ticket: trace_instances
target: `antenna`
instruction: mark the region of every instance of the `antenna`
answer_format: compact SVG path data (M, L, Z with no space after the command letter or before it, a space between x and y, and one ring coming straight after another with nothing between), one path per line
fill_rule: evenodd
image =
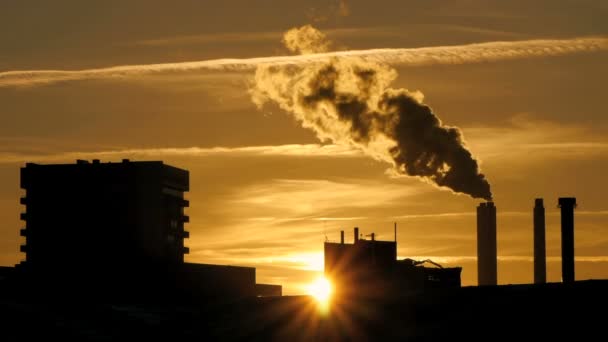
M397 243L397 224L398 223L394 222L394 242Z
M397 247L397 222L394 222L394 233L395 251L395 260L399 259L398 258Z

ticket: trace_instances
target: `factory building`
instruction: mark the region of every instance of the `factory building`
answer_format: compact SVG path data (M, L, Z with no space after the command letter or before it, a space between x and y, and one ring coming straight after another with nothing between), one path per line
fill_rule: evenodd
M375 234L371 234L371 239L367 240L360 237L358 228L354 228L354 237L352 245L344 242L344 232L341 232L341 243L324 242L324 275L332 281L337 292L344 298L359 297L380 297L390 295L409 293L413 291L421 291L436 288L447 288L460 287L461 283L460 278L461 268L444 268L440 265L433 263L436 267L424 267L422 264L431 260L417 261L410 259L397 260L397 241L380 241L375 239Z

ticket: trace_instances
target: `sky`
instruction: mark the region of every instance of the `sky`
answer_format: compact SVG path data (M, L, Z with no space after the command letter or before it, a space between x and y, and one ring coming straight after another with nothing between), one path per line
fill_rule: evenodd
M0 3L0 238L0 265L13 265L25 257L19 252L20 238L19 170L26 162L71 163L78 159L122 160L159 160L190 171L188 261L257 267L257 282L283 284L285 294L298 294L321 273L323 241L338 241L342 229L351 242L353 226L384 241L393 239L393 222L398 224L398 257L430 258L447 266L463 266L462 285L476 285L476 207L482 200L435 185L433 179L407 176L397 168L381 141L340 136L343 130L322 131L309 116L311 109L290 107L281 101L294 90L271 78L260 79L268 68L310 70L320 63L361 63L387 76L385 88L400 89L430 108L445 126L460 128L463 146L471 153L489 183L498 213L498 279L501 284L533 282L532 213L535 198L544 197L547 214L548 281L561 280L558 197L577 196L575 239L576 279L608 278L608 204L605 176L608 172L608 106L604 98L608 75L608 3L582 0L498 1L463 0L449 1L244 1L50 1L8 0ZM297 55L282 43L285 32L309 24L325 38L305 55ZM258 101L259 89L287 92Z

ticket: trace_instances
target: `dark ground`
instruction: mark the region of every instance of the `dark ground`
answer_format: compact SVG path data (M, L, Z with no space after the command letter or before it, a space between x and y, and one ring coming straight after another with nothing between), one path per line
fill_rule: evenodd
M329 314L321 314L312 298L305 296L258 298L225 304L194 303L170 304L103 300L98 296L73 295L59 291L26 295L24 290L0 280L0 341L45 340L111 341L116 340L186 340L195 341L218 340L274 340L283 341L306 340L475 340L562 340L572 338L578 341L597 340L608 341L608 280L578 281L574 284L518 285L491 287L468 287L447 291L426 293L372 301L342 301L334 303Z

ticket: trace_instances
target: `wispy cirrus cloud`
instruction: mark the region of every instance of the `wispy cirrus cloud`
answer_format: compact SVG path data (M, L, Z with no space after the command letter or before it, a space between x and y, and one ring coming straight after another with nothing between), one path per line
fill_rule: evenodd
M396 188L393 184L380 183L360 184L360 182L342 182L314 179L309 180L295 179L276 179L266 183L253 185L244 189L240 189L235 195L235 206L247 207L258 213L266 211L272 213L280 212L292 217L300 217L304 215L316 215L306 218L318 221L329 220L333 217L323 215L323 213L330 213L347 208L370 208L387 205L405 197L420 193L422 191L419 187L402 185Z
M273 42L280 41L284 33L283 31L262 31L258 32L227 32L209 33L163 37L151 39L140 40L130 44L135 45L153 47L163 47L181 45L199 45L221 43L226 43ZM353 27L351 28L345 28L325 29L324 31L329 37L334 38L363 37L374 38L388 36L396 36L402 34L398 28L390 27Z
M342 158L350 158L365 157L358 149L347 145L333 144L295 144L225 147L196 147L138 148L125 148L106 146L98 147L92 146L84 147L79 151L65 151L73 145L64 142L24 138L15 139L0 137L0 164L30 162L55 162L79 159L103 159L181 157L201 157L226 155L237 156L268 156ZM530 118L526 115L516 115L505 125L486 127L465 127L464 131L468 146L477 154L483 156L482 160L519 160L533 153L532 160L537 161L550 159L579 158L587 158L592 155L599 156L608 154L608 141L602 136L590 132L588 127L572 125L566 126L547 121L541 121Z
M408 219L406 220L421 219L425 220L427 219L452 220L460 218L476 217L476 212L472 211L468 212L458 212L436 213L407 214L403 215L393 216L393 219ZM497 214L498 217L532 217L532 211L499 211ZM575 215L588 216L608 216L608 210L578 210ZM546 216L560 216L560 212L547 212Z
M483 156L483 160L518 160L528 162L546 161L547 159L586 158L608 154L608 141L605 137L594 132L587 126L573 124L565 125L554 122L538 120L530 117L526 113L515 116L501 126L481 127L467 127L463 129L466 133L467 143L474 152Z
M229 58L199 61L172 63L128 65L78 70L21 70L0 72L0 87L30 86L80 80L133 78L151 74L166 73L201 72L235 72L252 71L260 65L298 65L323 62L335 58L358 58L368 61L395 65L418 66L446 64L463 64L548 56L554 56L608 50L608 37L588 37L586 38L531 40L481 43L462 45L413 48L395 48L341 51L293 56L275 56L240 59Z
M281 156L304 157L330 157L334 158L347 157L356 157L362 155L359 151L348 146L332 144L327 145L315 144L287 144L285 145L247 146L239 147L207 147L161 148L123 149L100 151L49 152L47 153L25 152L0 151L0 163L41 162L53 162L78 159L116 159L120 158L171 157L185 156L190 157L200 157L224 155L241 156Z

